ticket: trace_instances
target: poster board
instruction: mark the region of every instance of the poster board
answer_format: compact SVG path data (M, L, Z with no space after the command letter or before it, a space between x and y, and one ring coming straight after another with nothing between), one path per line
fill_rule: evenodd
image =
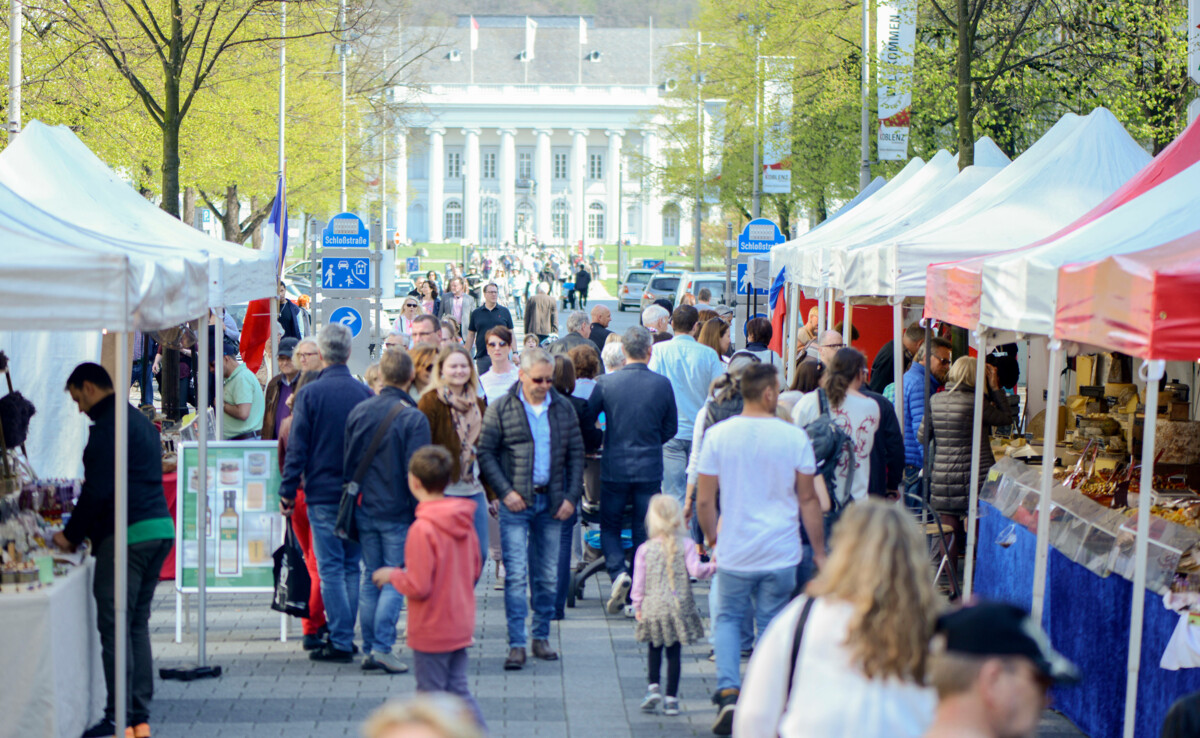
M207 592L273 592L273 552L282 539L284 522L279 510L278 490L280 483L277 441L225 441L208 443L208 507L205 521L199 520L198 448L195 442L182 443L179 447L176 535L176 589L184 594L198 591L199 533L203 533L207 554Z

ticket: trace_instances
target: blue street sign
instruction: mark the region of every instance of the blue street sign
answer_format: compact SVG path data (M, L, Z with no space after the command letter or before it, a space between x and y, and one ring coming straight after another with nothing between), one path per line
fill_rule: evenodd
M740 254L763 253L769 253L774 246L784 242L784 237L776 224L769 219L759 218L751 221L746 225L738 238L738 249Z
M419 257L406 257L406 270L409 272L415 272L420 270L420 261Z
M351 290L359 289L366 290L370 288L370 280L371 274L369 257L322 257L321 264L322 287L326 289Z
M751 276L748 268L749 264L739 263L737 266L737 294L741 295L745 295L749 294L748 290L751 289ZM770 293L767 289L753 288L755 294L762 296L766 296Z
M642 269L652 269L661 273L665 271L665 261L661 260L647 259L643 259L642 264Z
M337 323L341 324L349 328L353 336L357 337L363 329L364 322L360 313L355 308L344 306L336 309L330 313L329 324Z
M359 217L351 213L342 213L333 217L321 233L321 248L349 247L370 248L370 232Z
M750 321L756 318L764 318L770 320L769 316L764 313L758 313L748 317L743 325L743 333L745 338L748 338L748 325Z

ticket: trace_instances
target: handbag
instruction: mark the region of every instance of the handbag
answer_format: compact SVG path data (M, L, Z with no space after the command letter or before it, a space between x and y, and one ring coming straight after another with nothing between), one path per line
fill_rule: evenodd
M334 528L335 535L345 540L357 541L356 509L359 503L360 493L359 487L383 440L393 421L405 407L404 402L396 402L377 429L368 448L357 466L353 480L344 484Z
M305 562L303 552L296 538L290 519L287 519L284 541L274 553L274 593L270 609L306 619L310 616L309 599L311 592L311 580Z

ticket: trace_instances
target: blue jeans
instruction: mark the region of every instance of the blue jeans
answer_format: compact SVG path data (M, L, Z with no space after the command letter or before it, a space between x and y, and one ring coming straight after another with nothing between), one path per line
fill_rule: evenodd
M553 616L556 587L558 554L562 523L552 517L547 495L534 495L533 503L520 512L512 512L504 505L500 504L499 515L503 563L506 571L504 590L509 646L524 648L527 644L528 635L525 624L527 613L532 609L532 638L537 639L548 639ZM526 601L527 588L530 594L530 602Z
M359 599L360 577L360 557L361 549L358 543L341 539L334 532L338 509L337 505L308 505L308 512L318 570L321 580L321 590L331 642L335 648L349 652L353 646L355 619Z
M360 513L357 521L364 568L362 574L358 604L364 652L391 653L395 646L397 637L396 626L403 603L403 596L390 582L381 588L375 585L371 578L374 571L382 567L403 567L405 562L404 552L409 523L379 521Z
M655 481L643 482L616 482L602 481L600 500L600 527L601 543L605 558L605 566L612 581L627 570L621 536L624 512L627 506L632 502L633 509L631 525L633 552L646 540L645 519L651 497L659 491L660 483Z
M557 563L557 579L554 606L555 619L563 619L565 615L565 607L568 597L571 579L571 549L579 514L577 509L567 520L561 522Z
M692 441L679 438L673 438L664 444L662 453L663 459L664 474L661 486L662 493L674 496L682 506L685 502L686 488L686 471L692 445Z
M481 492L471 496L459 498L473 501L476 505L473 519L473 523L480 545L481 562L486 562L488 558L489 537L488 522L488 502L485 493Z
M745 614L753 608L759 631L763 631L790 600L795 583L796 566L789 566L781 569L752 572L736 572L718 569L720 588L715 629L716 641L717 689L740 688L740 649L742 642L742 630Z
M719 585L720 577L719 572L710 579L710 587L708 596L710 621L713 625L709 639L709 643L713 645L715 650L716 638L715 625L719 608L720 589ZM752 649L755 645L754 614L753 606L746 609L742 622L740 649L744 651Z

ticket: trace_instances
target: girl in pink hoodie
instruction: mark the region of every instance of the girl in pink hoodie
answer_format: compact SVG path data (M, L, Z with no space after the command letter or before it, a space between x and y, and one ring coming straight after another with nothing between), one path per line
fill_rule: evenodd
M472 709L481 727L486 726L478 704L469 691L467 675L467 648L472 644L475 625L475 606L474 587L482 566L478 538L474 528L475 503L467 498L445 497L443 493L450 480L453 459L442 446L425 446L414 453L410 460L408 479L410 489L418 501L416 519L408 531L404 568L384 567L375 571L372 578L377 586L393 586L408 598L407 641L413 652L416 683L418 692L448 692L460 696Z

